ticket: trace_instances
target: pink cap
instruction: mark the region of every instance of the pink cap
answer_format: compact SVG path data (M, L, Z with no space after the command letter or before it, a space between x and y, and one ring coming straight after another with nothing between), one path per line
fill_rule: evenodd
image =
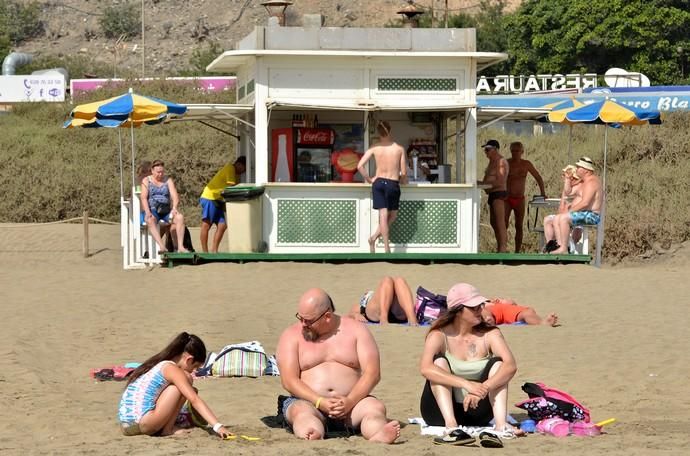
M457 283L451 287L447 294L447 303L449 310L458 307L456 306L476 307L484 303L488 299L480 295L478 289L471 285L466 283Z

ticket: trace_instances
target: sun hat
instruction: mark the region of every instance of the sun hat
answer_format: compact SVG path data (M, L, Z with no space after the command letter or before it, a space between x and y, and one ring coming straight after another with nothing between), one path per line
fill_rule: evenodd
M577 180L581 180L580 176L577 175L575 171L576 171L577 167L574 165L569 164L564 169L563 167L562 172L571 177Z
M447 301L448 309L452 309L459 306L470 307L476 307L489 300L488 299L480 295L477 288L467 283L457 283L450 288L447 294Z
M500 143L496 140L492 139L488 141L487 142L487 143L482 146L482 148L491 147L496 149L500 149Z
M583 168L592 171L594 171L594 165L592 159L588 157L584 156L577 161L575 165L575 166Z

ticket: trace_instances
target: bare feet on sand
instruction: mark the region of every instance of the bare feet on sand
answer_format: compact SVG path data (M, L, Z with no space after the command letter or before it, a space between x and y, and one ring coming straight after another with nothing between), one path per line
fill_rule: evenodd
M306 440L319 440L323 438L322 432L318 430L313 428L309 428L308 430L307 428L304 438Z
M557 314L553 313L548 314L543 320L543 324L551 326L555 326L558 325L558 318Z
M375 442L387 443L388 444L393 443L400 435L400 425L398 421L393 420L384 425L382 429L371 437L369 440Z

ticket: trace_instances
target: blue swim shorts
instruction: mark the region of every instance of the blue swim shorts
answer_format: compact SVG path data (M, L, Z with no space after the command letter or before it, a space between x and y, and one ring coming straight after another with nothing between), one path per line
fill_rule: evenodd
M170 213L169 213L162 217L157 213L155 209L151 209L151 214L155 217L157 222L171 223L170 222ZM146 213L142 211L140 214L140 219L141 225L146 225L145 214Z
M573 227L574 226L581 225L597 225L600 220L600 216L598 213L590 211L574 211L569 213Z
M204 198L200 198L199 202L202 208L202 220L206 221L211 224L226 224L225 211L225 206L224 202L211 200Z
M398 210L401 193L400 189L399 182L394 180L383 178L377 178L372 185L372 189L373 209L379 209Z

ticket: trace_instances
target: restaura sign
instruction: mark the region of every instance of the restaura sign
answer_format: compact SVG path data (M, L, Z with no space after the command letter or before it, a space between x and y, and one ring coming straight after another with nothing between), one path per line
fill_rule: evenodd
M51 75L22 75L0 76L0 103L39 102L61 102L65 101L65 80L63 75L59 74Z
M542 92L573 89L581 91L587 88L597 87L597 74L588 73L586 74L554 74L520 75L500 75L493 77L480 77L477 82L476 90L478 94L500 94L534 92Z

